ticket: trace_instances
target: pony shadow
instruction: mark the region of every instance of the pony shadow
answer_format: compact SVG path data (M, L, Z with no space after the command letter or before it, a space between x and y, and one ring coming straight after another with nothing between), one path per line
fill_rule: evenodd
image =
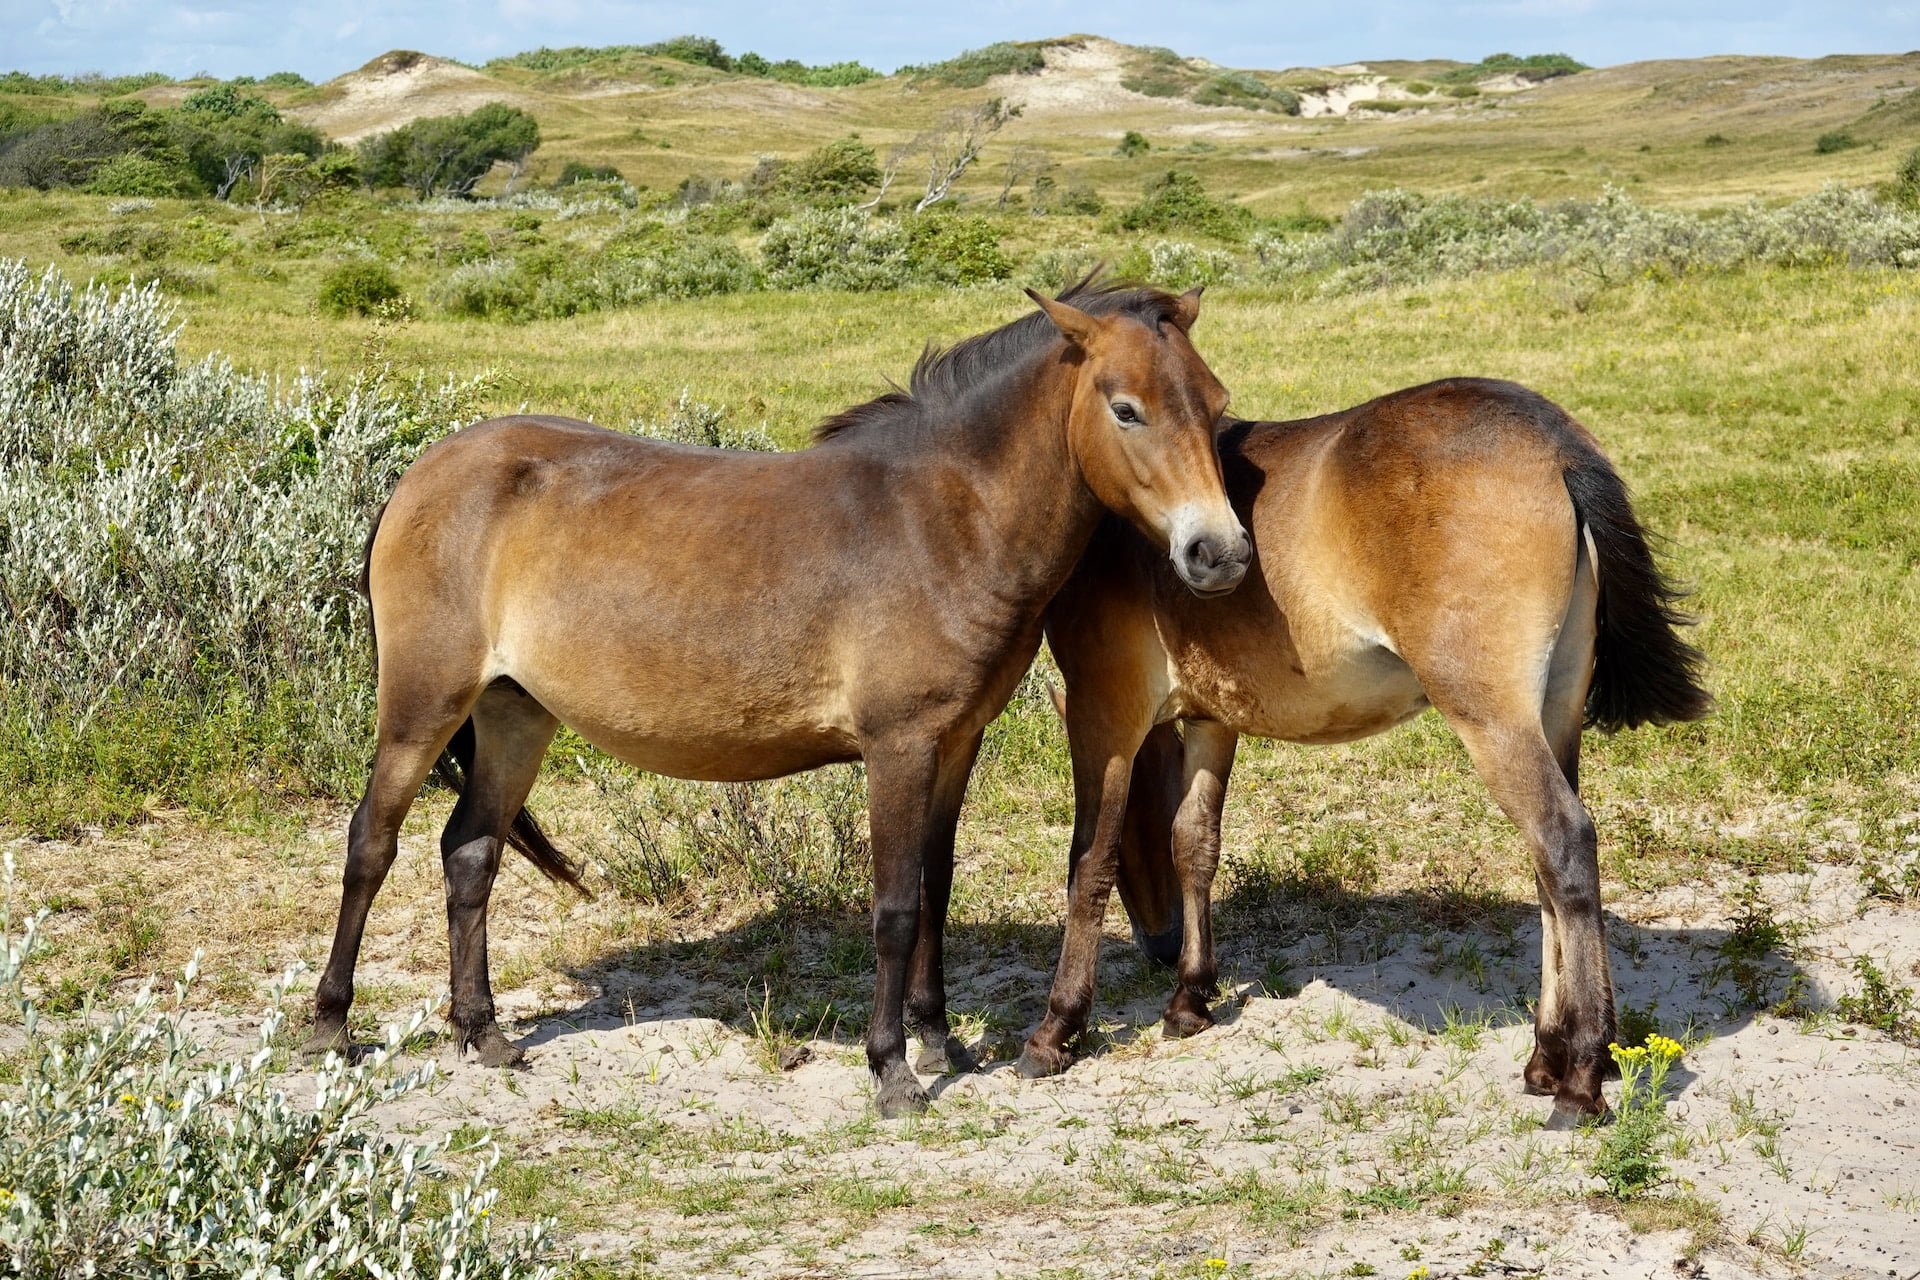
M1329 883L1284 888L1242 887L1216 902L1214 919L1224 998L1213 1011L1217 1026L1231 1026L1251 999L1294 999L1317 984L1431 1034L1528 1023L1539 986L1540 919L1533 903L1488 894L1415 892L1359 893ZM771 908L725 931L693 939L654 941L606 953L571 973L594 993L573 1008L545 1012L519 1026L521 1044L532 1050L582 1032L633 1024L711 1018L747 1035L773 1035L858 1050L871 1013L873 959L866 913ZM1807 977L1780 947L1737 936L1733 926L1649 927L1606 915L1622 1043L1637 1043L1648 1033L1730 1035L1786 994L1806 989ZM987 1072L1006 1069L1042 1016L1062 933L1060 924L957 919L949 924L945 949L949 1005L956 1028ZM1111 935L1102 942L1094 1027L1079 1045L1081 1057L1098 1057L1153 1034L1173 985L1172 972ZM1683 1092L1693 1077L1678 1066L1669 1078Z

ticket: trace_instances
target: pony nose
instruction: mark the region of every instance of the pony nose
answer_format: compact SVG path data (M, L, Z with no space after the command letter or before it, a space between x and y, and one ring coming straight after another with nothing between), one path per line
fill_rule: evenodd
M1243 530L1237 530L1230 540L1211 533L1199 534L1189 539L1181 551L1178 567L1190 588L1205 594L1224 592L1236 586L1244 576L1251 555L1251 544Z

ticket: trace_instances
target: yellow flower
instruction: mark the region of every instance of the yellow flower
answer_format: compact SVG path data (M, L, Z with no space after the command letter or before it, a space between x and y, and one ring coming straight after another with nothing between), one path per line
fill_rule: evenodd
M1407 1280L1427 1280L1430 1275L1430 1271L1427 1265L1421 1263L1408 1273Z
M1210 1271L1223 1271L1228 1265L1226 1258L1207 1258L1204 1263L1205 1267Z
M137 1099L130 1093L122 1093L120 1100L124 1105L137 1105Z

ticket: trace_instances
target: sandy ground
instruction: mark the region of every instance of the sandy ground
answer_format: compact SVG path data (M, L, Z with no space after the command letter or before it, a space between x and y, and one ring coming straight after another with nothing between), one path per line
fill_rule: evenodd
M1105 950L1099 1029L1082 1061L1053 1081L1021 1081L1010 1064L1040 1012L1055 928L961 923L951 935L951 1002L984 1065L974 1073L930 1080L935 1108L921 1121L874 1118L858 1035L815 1009L859 1010L871 989L858 919L791 922L772 912L719 929L686 925L625 938L616 903L562 903L514 871L496 896L494 957L504 1020L533 1056L527 1071L491 1072L432 1047L447 1074L382 1117L397 1130L438 1132L477 1124L495 1130L523 1178L548 1187L569 1248L670 1274L922 1276L1127 1275L1430 1275L1915 1277L1920 1271L1920 1053L1831 1016L1755 1013L1716 967L1735 914L1734 876L1609 901L1619 1003L1691 1045L1674 1078L1671 1179L1640 1212L1608 1202L1586 1168L1599 1136L1542 1129L1547 1103L1518 1092L1539 946L1537 916L1524 901L1451 922L1408 896L1292 907L1240 895L1218 911L1225 990L1216 1028L1188 1042L1163 1041L1157 1019L1167 980L1115 936ZM1758 961L1767 998L1819 1011L1853 988L1852 959L1864 954L1909 986L1920 958L1920 911L1866 897L1853 867L1818 865L1757 881L1789 941ZM337 892L332 830L317 827L306 844L242 881L244 841L214 857L187 841L159 840L142 855L147 884L173 886L193 864L221 888L154 894L175 921L244 915L260 938L238 962L263 978L291 957L319 961ZM434 991L444 971L436 866L423 837L411 835L370 934L361 990L391 1008ZM97 842L16 845L28 887L83 875ZM211 1040L245 1037L254 1018L241 997L195 1019ZM760 998L772 1024L800 1032L806 1060L791 1069L793 1040L753 1026ZM1705 1226L1654 1209L1705 1204Z

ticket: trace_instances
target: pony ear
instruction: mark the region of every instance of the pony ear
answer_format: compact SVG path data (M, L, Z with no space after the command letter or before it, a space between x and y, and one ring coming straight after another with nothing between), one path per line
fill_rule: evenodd
M1098 329L1098 321L1091 315L1069 304L1047 297L1029 287L1025 292L1042 310L1066 339L1076 345L1085 347Z
M1182 332L1189 332L1198 315L1200 301L1205 285L1197 285L1177 298L1170 319Z

